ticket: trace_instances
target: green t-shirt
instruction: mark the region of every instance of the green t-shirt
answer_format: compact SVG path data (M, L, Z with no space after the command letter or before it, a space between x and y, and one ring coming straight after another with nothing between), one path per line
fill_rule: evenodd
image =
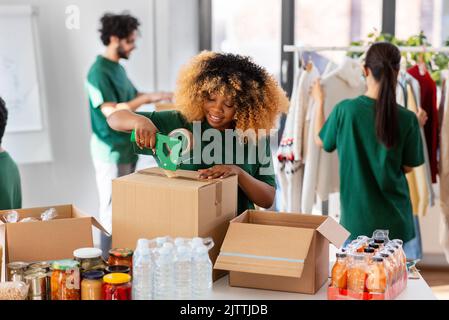
M88 93L93 134L91 141L91 153L93 158L105 162L123 164L137 162L137 157L133 152L131 145L129 144L130 134L116 131L110 128L100 107L105 102L119 103L128 102L136 97L138 92L127 76L126 72L122 65L99 55L89 71L87 76L86 89Z
M320 133L324 150L328 152L338 149L340 180L340 193L342 210L340 223L351 232L351 240L360 235L370 236L375 229L388 229L391 240L397 238L407 242L415 237L411 202L406 178L402 166L416 167L424 163L424 158L419 125L415 114L399 106L397 110L399 127L398 131L397 144L394 148L388 149L378 141L375 132L375 100L364 95L354 99L342 101L336 106L330 115Z
M0 210L19 209L22 207L22 202L21 183L19 171L16 164L7 152L0 152Z
M138 113L145 116L151 120L162 134L169 134L173 129L183 128L187 129L193 133L194 146L190 153L184 157L180 169L194 171L211 167L220 164L233 164L237 165L257 179L270 185L276 188L269 138L267 137L260 139L257 145L250 142L244 144L239 142L235 134L232 138L232 144L226 142L226 137L225 132L214 129L205 121L199 123L202 130L194 131L194 124L187 122L179 112L175 111L161 111L163 112ZM238 192L238 215L249 209L254 209L254 205L248 198L244 192L239 187ZM216 139L221 140L221 143L212 143ZM210 155L210 157L201 157L200 155Z

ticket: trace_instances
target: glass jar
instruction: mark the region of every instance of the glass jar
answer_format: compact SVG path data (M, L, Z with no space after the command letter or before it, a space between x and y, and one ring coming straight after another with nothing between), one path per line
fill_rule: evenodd
M73 254L75 260L79 262L80 266L80 271L82 275L87 271L98 270L102 271L106 268L106 263L102 257L102 250L97 248L82 248L74 251Z
M121 273L130 274L130 270L129 266L117 265L110 265L112 266L108 266L105 268L105 272L106 274L117 273Z
M131 294L132 290L131 281L131 276L127 274L119 273L112 273L103 277L103 296L104 300L131 300Z
M33 263L28 266L28 271L33 270L45 273L46 275L46 287L47 291L46 296L46 300L50 300L51 298L51 277L52 273L51 268L51 264L48 262L36 262L38 263Z
M9 281L23 281L24 283L24 275L27 268L29 264L24 262L12 262L7 265L8 273L8 277Z
M51 279L51 300L80 300L80 281L79 262L72 260L62 260L60 261L55 261L52 265L53 272Z
M83 274L83 279L81 282L81 300L103 300L103 293L102 288L103 282L104 272L100 271L88 271Z
M110 266L113 265L124 265L129 267L132 274L132 262L133 250L126 248L114 248L116 249L111 249L109 252L109 256L108 263Z

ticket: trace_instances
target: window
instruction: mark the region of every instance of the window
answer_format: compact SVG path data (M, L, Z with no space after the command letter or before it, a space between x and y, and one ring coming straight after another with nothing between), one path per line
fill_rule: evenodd
M295 41L297 45L322 46L347 46L353 41L364 40L369 33L381 29L382 19L382 0L341 0L337 1L331 0L296 0L295 5ZM323 55L334 56L339 53L329 53L323 52Z
M280 76L281 44L281 1L277 0L246 0L242 1L234 0L213 0L212 5L212 49L216 51L231 52L251 56L255 62L263 66L279 80Z

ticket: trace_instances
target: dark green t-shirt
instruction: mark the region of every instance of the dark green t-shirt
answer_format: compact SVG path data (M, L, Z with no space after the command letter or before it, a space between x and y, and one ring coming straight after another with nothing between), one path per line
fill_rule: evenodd
M130 134L116 131L110 128L107 123L106 118L102 112L100 106L106 102L119 103L127 102L135 98L138 92L127 76L125 69L120 64L99 55L89 71L87 76L86 89L88 93L93 134L91 141L91 153L93 158L104 162L124 164L137 162L137 158L129 142L130 138Z
M220 164L233 164L237 165L257 179L270 185L276 188L269 138L261 138L257 144L251 143L240 143L235 134L229 141L233 143L226 142L226 137L225 132L211 128L207 121L199 122L195 124L187 122L179 112L175 111L161 111L163 112L138 113L145 116L151 120L162 134L168 134L175 129L182 128L189 129L194 135L194 147L190 154L186 155L179 169L194 171L211 167ZM239 187L238 192L238 215L249 209L254 209L254 205L248 198L244 192ZM200 125L200 130L194 130L194 125ZM199 155L210 155L210 157L202 157ZM222 140L214 144L215 139Z
M337 148L339 160L341 206L342 210L340 223L351 232L351 240L360 235L370 236L375 229L388 229L391 240L397 238L407 242L415 237L411 202L406 178L402 166L416 167L424 163L424 159L419 124L415 114L398 105L397 110L399 127L397 134L397 143L395 147L388 149L378 141L375 132L375 100L364 95L354 99L342 101L336 106L330 115L320 133L324 150L330 153Z
M16 164L7 152L0 152L0 210L19 209L22 207L22 202L21 183L19 171Z

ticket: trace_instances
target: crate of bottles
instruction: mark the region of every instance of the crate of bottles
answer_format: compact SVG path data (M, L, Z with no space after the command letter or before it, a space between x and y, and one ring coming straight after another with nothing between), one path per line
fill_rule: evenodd
M336 260L332 268L331 277L328 289L328 300L393 300L407 287L407 270L406 257L402 247L403 241L398 239L392 240L388 240L388 231L384 230L376 230L371 238L364 236L360 236L336 254Z

